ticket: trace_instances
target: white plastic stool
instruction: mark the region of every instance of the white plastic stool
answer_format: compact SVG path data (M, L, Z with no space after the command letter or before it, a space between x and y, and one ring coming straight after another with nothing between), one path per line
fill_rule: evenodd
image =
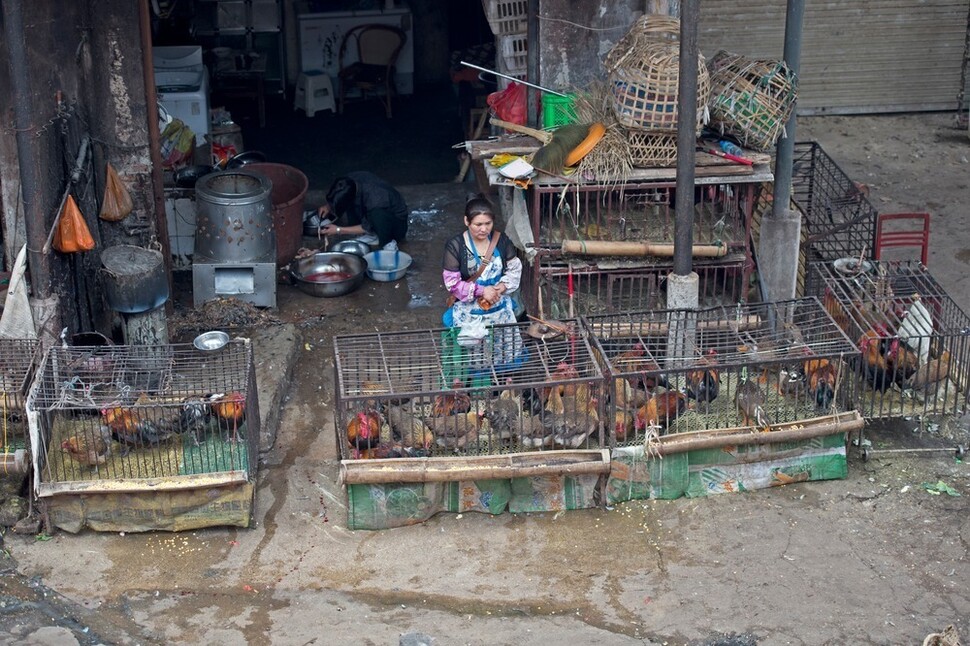
M313 70L300 73L297 80L294 102L294 110L303 109L308 117L313 117L316 111L325 110L336 112L336 108L330 75L322 71Z

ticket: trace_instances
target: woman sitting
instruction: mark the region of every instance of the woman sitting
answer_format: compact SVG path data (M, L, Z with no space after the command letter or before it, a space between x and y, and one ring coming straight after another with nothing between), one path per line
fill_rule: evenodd
M447 241L445 248L443 263L443 281L454 302L442 318L445 326L465 328L478 324L482 327L517 322L513 302L509 295L519 288L522 271L522 263L511 240L503 233L494 229L495 216L491 203L482 196L476 196L466 203L464 215L465 231ZM523 343L517 329L509 328L493 339L494 345L492 355L494 365L508 364L522 358Z

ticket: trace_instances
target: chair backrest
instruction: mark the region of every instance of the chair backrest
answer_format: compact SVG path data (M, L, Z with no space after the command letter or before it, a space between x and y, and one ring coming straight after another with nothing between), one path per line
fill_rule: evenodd
M340 50L340 66L343 67L348 48L355 44L358 61L367 65L394 66L397 58L406 41L406 33L398 27L382 24L366 24L354 27L345 34Z
M930 213L896 213L894 214L880 214L877 219L875 246L873 257L877 260L881 259L883 249L891 247L916 247L921 249L921 263L925 266L928 260L928 245L930 229ZM884 228L884 224L888 222L909 220L915 222L917 227L902 229L893 226L891 231Z

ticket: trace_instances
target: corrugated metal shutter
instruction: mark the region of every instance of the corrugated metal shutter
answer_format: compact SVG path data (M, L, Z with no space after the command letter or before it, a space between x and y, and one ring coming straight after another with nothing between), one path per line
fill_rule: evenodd
M806 2L802 47L798 108L800 114L840 113L846 114L910 111L952 110L956 107L967 26L968 4L966 0L849 0L844 2ZM759 58L782 58L783 51L786 1L782 0L741 0L737 2L702 2L699 41L701 51L709 58L721 49Z

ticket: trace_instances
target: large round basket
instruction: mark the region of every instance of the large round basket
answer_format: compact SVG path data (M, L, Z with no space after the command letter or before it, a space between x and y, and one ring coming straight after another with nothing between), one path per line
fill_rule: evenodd
M765 151L773 147L782 133L794 107L797 93L797 78L783 61L753 59L721 50L713 57L709 63L712 83L711 114L711 125L723 133L736 137L748 148Z
M606 63L613 110L619 123L626 128L672 132L678 128L679 70L679 20L667 16L645 15L638 20L627 34L616 43L607 56ZM710 80L704 57L698 53L697 102L696 130L699 135L707 115L706 107L710 92Z

